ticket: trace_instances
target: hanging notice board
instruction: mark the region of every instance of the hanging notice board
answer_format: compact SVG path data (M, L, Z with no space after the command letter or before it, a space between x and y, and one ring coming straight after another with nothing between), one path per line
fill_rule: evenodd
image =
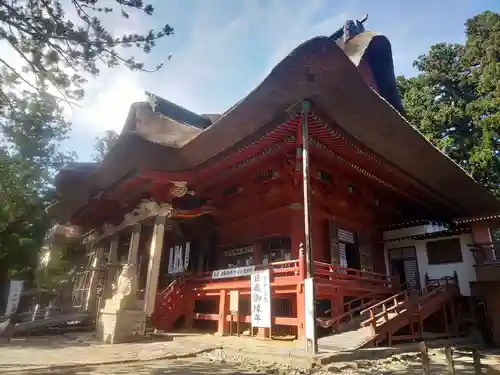
M271 303L270 280L270 271L268 270L255 271L251 276L251 309L252 319L251 321L252 327L271 328Z

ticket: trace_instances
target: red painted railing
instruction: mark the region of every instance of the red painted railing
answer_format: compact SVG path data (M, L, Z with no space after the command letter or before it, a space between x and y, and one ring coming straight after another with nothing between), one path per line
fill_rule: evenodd
M271 275L275 278L280 278L294 276L294 277L299 275L299 260L291 260L289 261L283 261L279 262L271 263L267 265L259 265L255 266L255 270L261 270L270 269ZM236 281L239 280L245 281L249 281L248 275L239 277L234 277L222 279L212 279L212 271L193 274L186 274L186 278L191 282L205 282L216 283L225 282L228 280Z
M154 311L152 319L154 325L158 328L166 330L171 329L176 319L183 313L184 303L183 299L185 295L185 288L186 280L184 276L180 275L177 279L173 281L161 292L157 294Z
M368 293L370 294L357 298L353 299L343 305L343 311L331 318L317 318L317 325L325 329L332 328L336 330L339 330L341 324L350 323L355 317L358 313L360 315L362 310L364 310L375 302L376 295L373 293ZM358 302L360 306L354 307ZM328 310L327 313L332 311Z
M219 326L221 321L229 321L230 316L223 316L229 312L224 313L213 311L196 311L193 300L205 300L209 303L216 303L220 311L220 299L232 290L238 290L243 301L248 300L250 293L250 279L247 275L243 276L217 279L212 279L212 271L194 274L185 274L173 282L157 296L153 321L157 327L164 329L170 329L177 318L183 314L188 314L192 320L219 320ZM394 286L391 278L385 275L342 267L319 262L315 262L317 288L326 287L326 294L333 296L341 290L340 296L355 296L363 291L365 295L369 292L378 293L387 293ZM305 277L305 262L303 256L296 260L276 262L266 265L255 265L256 270L269 269L271 274L271 286L273 297L287 302L291 310L283 314L273 314L273 324L298 327L301 317L293 306L297 306L298 293L304 293L301 287ZM361 309L345 313L343 311L335 321L336 325L352 318L353 314ZM242 311L239 321L247 324L250 320L250 316Z
M387 338L390 346L393 340L414 339L418 336L423 334L423 321L432 314L445 306L446 302L453 298L455 294L459 293L457 274L452 277L445 277L437 279L430 279L426 276L426 286L423 290L417 291L407 291L399 293L373 305L361 312L361 314L369 314L369 318L363 321L360 325L372 328L375 343L379 342ZM393 336L395 332L407 325L410 325L411 335ZM414 321L420 324L420 332L414 332L413 325Z
M371 326L375 332L377 327L386 323L387 323L394 314L398 314L405 310L409 308L409 303L408 294L405 292L401 292L375 304L364 310L360 313L362 314L369 313L369 318L362 322L362 326Z
M343 289L347 291L352 290L357 290L361 293L365 294L371 291L382 294L386 293L390 294L401 290L399 283L392 277L384 274L380 274L372 272L355 269L319 262L315 262L315 279L322 294L326 293L330 293L328 288L334 288Z

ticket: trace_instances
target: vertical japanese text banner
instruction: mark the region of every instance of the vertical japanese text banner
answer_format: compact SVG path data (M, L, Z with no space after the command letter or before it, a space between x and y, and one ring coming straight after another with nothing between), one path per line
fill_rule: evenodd
M270 271L268 270L255 271L251 276L251 301L252 327L271 328L271 303L270 280Z
M10 285L5 315L8 316L16 312L18 307L22 292L23 288L23 280L11 280Z

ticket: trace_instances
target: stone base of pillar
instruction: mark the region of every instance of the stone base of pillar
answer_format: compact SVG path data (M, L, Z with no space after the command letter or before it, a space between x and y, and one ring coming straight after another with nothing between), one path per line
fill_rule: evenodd
M116 290L112 298L106 299L103 308L99 310L97 326L97 338L99 342L110 344L124 343L138 341L143 339L146 331L146 325L147 315L144 311L144 301L137 300L137 279L136 264L124 266L117 283Z
M146 331L146 314L141 310L133 310L111 311L107 312L104 309L100 311L97 327L97 338L99 342L107 344L113 344L134 342L144 340L144 336Z

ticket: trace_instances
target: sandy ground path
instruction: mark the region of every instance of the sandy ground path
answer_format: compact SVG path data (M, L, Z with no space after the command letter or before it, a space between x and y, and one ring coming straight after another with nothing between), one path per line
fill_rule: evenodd
M310 358L303 357L303 350L292 344L231 337L219 337L200 335L178 335L174 337L165 337L160 341L153 341L131 344L109 345L99 345L91 338L79 336L33 337L25 339L16 339L10 344L0 346L0 374L11 375L62 375L135 374L154 375L169 374L204 375L219 374L223 375L278 374L304 375L313 373L317 375L336 374L399 375L422 374L421 361L418 353L406 353L379 360L363 360L332 363L321 367L310 368ZM500 375L500 353L483 352L482 362L484 375ZM431 349L430 354L432 374L447 374L447 369L443 350ZM457 375L474 374L471 356L465 353L456 352L455 365Z

